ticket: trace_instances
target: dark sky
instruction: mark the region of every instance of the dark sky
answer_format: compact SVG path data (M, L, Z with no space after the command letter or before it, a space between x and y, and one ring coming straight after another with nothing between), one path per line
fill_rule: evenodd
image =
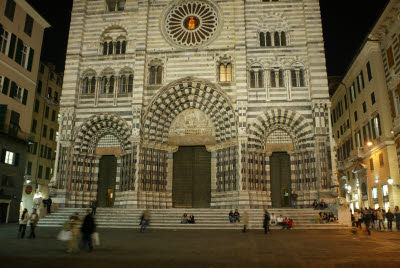
M372 27L389 0L378 0L374 1L356 0L320 0L324 33L328 72L329 76L343 75L355 55ZM44 40L42 52L42 60L56 64L57 71L62 72L64 68L66 49L68 38L68 33L70 22L70 14L73 0L26 0L53 26L46 30Z

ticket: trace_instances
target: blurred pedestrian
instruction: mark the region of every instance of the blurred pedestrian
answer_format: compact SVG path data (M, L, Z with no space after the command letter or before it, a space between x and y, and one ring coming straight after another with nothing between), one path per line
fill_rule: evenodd
M22 213L19 223L19 227L18 238L19 238L23 239L25 235L26 229L29 219L29 214L27 209L25 208Z
M69 244L68 253L77 253L79 250L78 243L78 239L80 231L81 221L79 217L79 214L76 212L71 216L66 225L64 229L71 232L71 239L69 240Z
M371 219L371 215L370 215L368 210L363 210L363 221L365 224L367 233L369 234L367 235L371 235L371 231L369 229Z
M269 214L267 210L265 208L264 221L263 223L265 234L268 234L269 230L270 219L271 219Z
M249 221L249 217L247 211L244 212L244 217L243 224L244 224L243 228L243 232L247 232Z
M386 230L384 223L384 214L382 210L383 209L378 208L377 215L378 220L379 224L379 230L381 230L381 223L384 230L385 228Z
M294 190L291 195L292 207L293 208L297 208L297 200L298 196L296 192Z
M398 206L395 207L395 212L394 214L396 218L396 226L397 230L400 230L400 210Z
M149 211L147 210L145 210L142 215L141 218L140 226L141 224L140 232L144 232L147 227L148 226L150 222L150 218Z
M97 204L97 200L95 199L93 199L91 203L92 213L95 217L96 214Z
M50 196L49 195L49 198L48 198L46 203L47 207L47 214L50 214L51 212L52 200Z
M39 220L39 215L37 213L37 209L33 209L33 211L30 217L30 233L29 238L32 239L36 238L35 231L36 228Z
M89 208L82 224L81 229L82 235L80 244L80 248L81 250L85 248L87 243L88 244L89 252L92 252L93 250L92 234L94 233L96 229L96 225L93 217L92 212Z

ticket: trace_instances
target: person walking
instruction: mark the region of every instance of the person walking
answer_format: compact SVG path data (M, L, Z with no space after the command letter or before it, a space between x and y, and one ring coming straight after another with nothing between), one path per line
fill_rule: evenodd
M296 192L294 190L291 195L292 207L293 208L297 208L297 200L298 196Z
M29 237L30 239L34 239L36 238L35 231L36 228L39 220L39 215L37 213L37 209L33 209L33 211L30 217L30 233Z
M27 209L25 208L22 213L19 223L20 223L19 226L18 238L19 238L23 239L25 235L26 229L29 219L29 214Z
M76 253L79 251L78 242L78 238L80 230L81 223L82 223L79 217L79 215L76 211L70 218L67 223L65 227L65 231L70 231L71 233L71 237L69 241L69 245L68 252L69 253L71 254Z
M97 200L95 199L93 199L91 205L93 217L94 216L96 215L97 204Z
M49 195L49 199L48 197L46 204L47 204L47 214L50 214L51 212L52 200L50 196Z
M397 230L400 230L400 210L398 206L396 206L395 209L395 214L394 212L396 222L396 226Z
M140 232L144 232L147 227L149 224L150 220L150 216L148 210L145 210L142 215L141 218L140 226L141 224Z
M82 239L81 237L80 248L81 250L85 248L87 243L88 244L89 252L93 252L92 234L94 233L96 229L96 225L92 214L92 210L88 209L87 214L84 219L83 223L81 227Z
M264 221L263 223L265 234L268 234L269 230L269 226L271 218L267 210L265 208Z
M390 211L390 209L389 207L387 212L386 212L385 216L387 220L388 229L391 231L392 231L392 222L394 218L394 214Z
M369 228L370 224L371 216L367 210L363 210L365 211L362 211L363 218L363 222L365 223L367 233L369 234L367 235L371 235L371 232Z
M379 224L379 230L381 230L381 223L384 230L385 229L386 229L384 225L384 212L383 214L382 209L378 208L377 215L378 220Z

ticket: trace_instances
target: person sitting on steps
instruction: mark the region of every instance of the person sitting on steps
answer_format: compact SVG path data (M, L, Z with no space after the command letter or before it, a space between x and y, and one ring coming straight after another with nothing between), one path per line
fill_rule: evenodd
M240 212L239 214L238 209L236 209L234 213L234 222L237 222L235 221L240 222Z
M187 213L184 213L182 217L181 223L184 224L188 223L188 218Z
M319 205L320 209L323 210L326 208L327 208L327 204L325 203L323 199L321 199L321 201Z
M319 209L319 205L317 201L315 199L312 205L316 211L317 210Z
M188 223L193 224L195 223L195 218L193 213L191 213L188 220Z
M233 223L234 221L234 214L232 210L230 210L229 215L229 219L230 223Z

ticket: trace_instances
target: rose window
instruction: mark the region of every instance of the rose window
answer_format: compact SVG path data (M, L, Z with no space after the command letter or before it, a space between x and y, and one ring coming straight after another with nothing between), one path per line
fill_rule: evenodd
M190 46L192 47L202 45L211 40L218 28L218 17L216 9L209 4L204 2L187 1L172 7L165 17L165 31L168 38L176 44L183 46Z

